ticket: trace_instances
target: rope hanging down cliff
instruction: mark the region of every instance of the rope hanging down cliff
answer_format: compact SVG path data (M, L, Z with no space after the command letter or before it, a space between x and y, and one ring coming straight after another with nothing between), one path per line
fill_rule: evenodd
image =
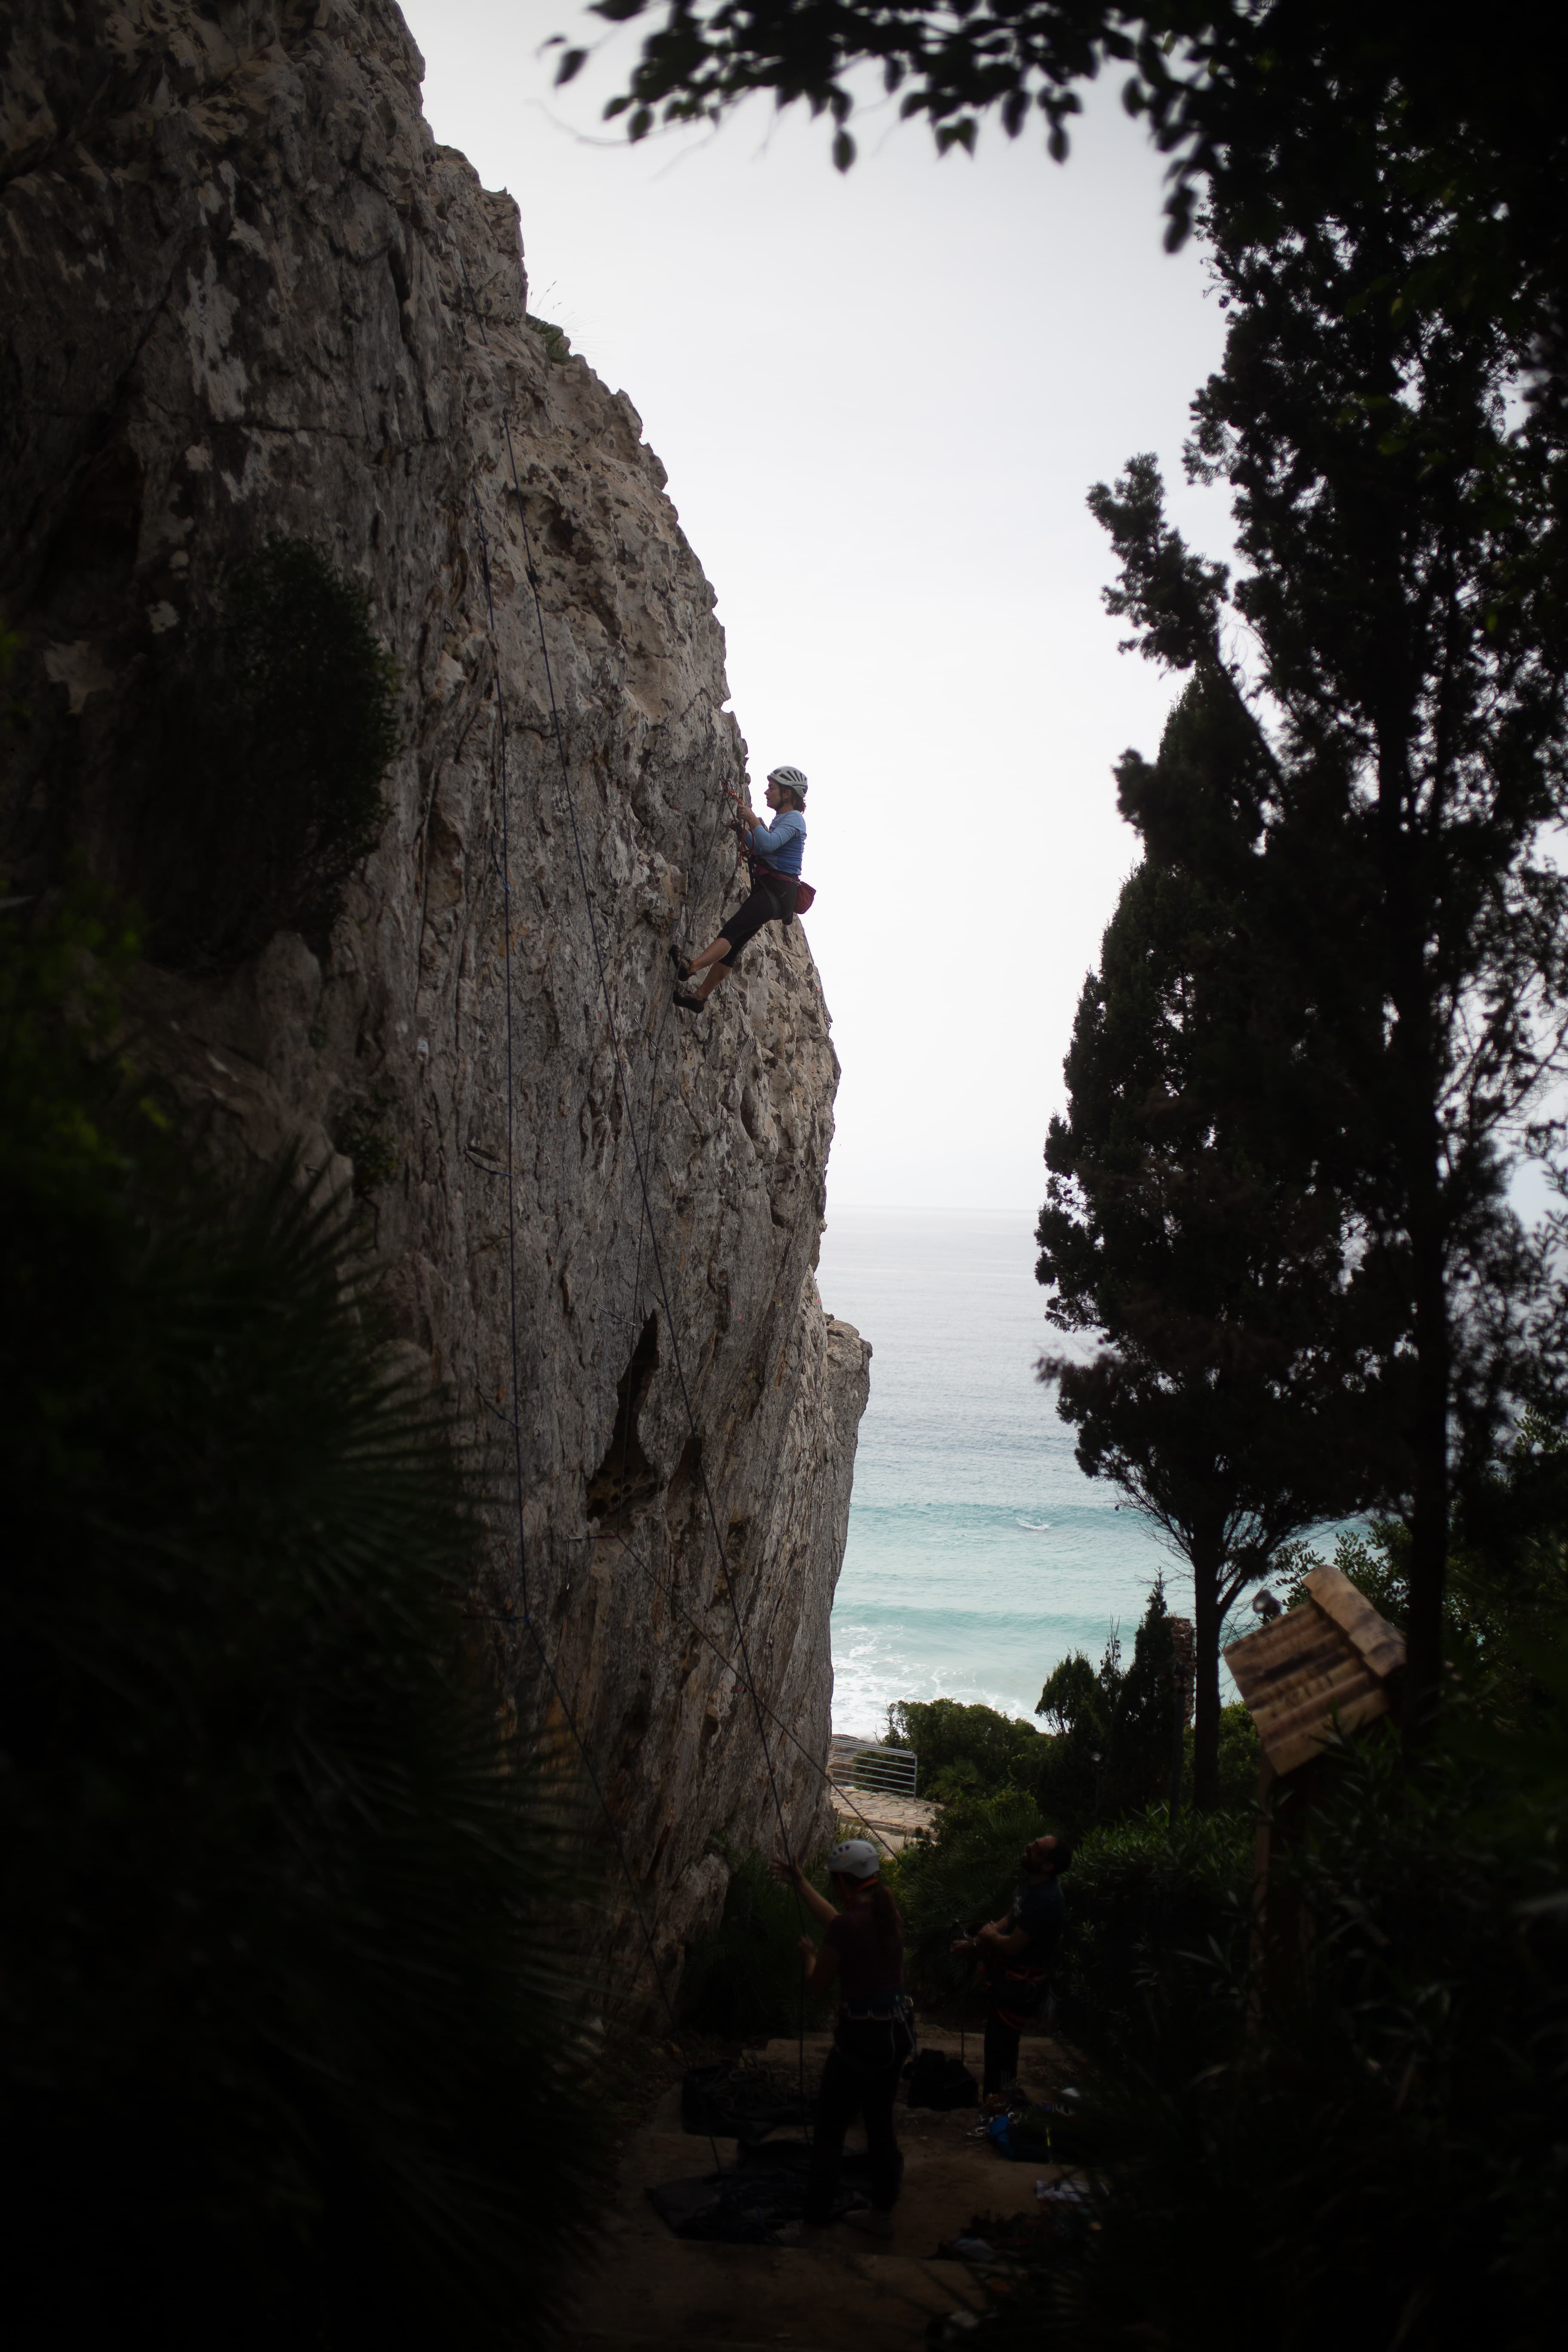
M625 1110L652 1261L670 1342L672 1359L691 1440L696 1469L734 1623L736 1643L744 1671L744 1686L751 1699L780 1838L786 1860L793 1863L794 1855L763 1717L763 1708L757 1687L734 1584L711 1488L702 1459L700 1438L680 1350L679 1340L649 1196L646 1165L637 1133L637 1124L627 1076L626 1057L621 1040L587 874L548 643L540 584L509 419L503 405L500 414L523 545L525 573L532 596L551 711L552 730L561 772L563 794L573 838L574 856L582 887L592 947L614 1055L617 1087ZM515 1207L512 1193L512 1122L510 1042L511 1010L510 996L510 881L507 791L503 775L502 805L503 860L509 866L502 882L507 902L506 971L508 1060L507 1064L509 1286L510 1293L510 1330L512 1352L513 1454L517 1507L520 1578L523 1587L524 1620L571 1728L596 1796L609 1823L629 1887L632 1884L629 1864L581 1737L563 1694L532 1617L526 1567L526 1539L523 1524L523 1483L520 1430L515 1416L517 1391L516 1278L515 1274ZM489 611L492 647L496 645L493 603L490 588L488 545L475 494L476 519L479 531ZM482 344L489 352L489 341L461 254L458 262ZM637 1915L647 1941L661 1994L668 2007L668 1999L658 1973L651 1937L637 1906ZM801 2085L804 2094L804 2010L801 2018L800 2053ZM500 709L499 650L497 663L498 706Z
M503 900L504 1028L506 1080L506 1153L510 1414L505 1417L511 1433L518 1525L518 1567L523 1603L521 1625L526 1631L563 1717L612 1839L658 1993L672 2032L679 2030L673 2002L663 1978L652 1929L644 1913L627 1853L582 1733L532 1612L523 1517L521 1433L516 1412L519 1358L517 1313L512 1001L508 743L504 693L498 657L495 677L498 715L501 850L500 874ZM475 517L492 647L497 646L488 538L476 493ZM715 2140L709 2136L716 2169L721 2166Z
M700 1437L679 1347L679 1340L648 1192L647 1176L627 1078L626 1052L622 1043L588 877L549 648L542 597L509 418L503 407L500 420L524 549L526 579L532 595L563 792L617 1079L630 1137L636 1173L647 1222L648 1243L670 1342L672 1360L689 1434L694 1443L697 1475L734 1618L737 1641L750 1686L753 1680L745 1634L715 1503L701 1455ZM794 1858L761 1709L756 1707L757 1728L786 1861ZM476 303L475 315L486 350L489 343ZM515 1232L515 1211L509 1201L509 1234ZM521 1439L518 1435L517 1471L521 1489ZM512 1074L508 1064L509 1115ZM512 1310L512 1345L516 1346L514 1305Z

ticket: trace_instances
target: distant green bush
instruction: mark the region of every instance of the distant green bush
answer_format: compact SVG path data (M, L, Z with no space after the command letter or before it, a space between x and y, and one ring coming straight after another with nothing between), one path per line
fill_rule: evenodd
M1173 1717L1173 1643L1163 1581L1155 1582L1127 1659L1119 1635L1112 1633L1098 1669L1080 1651L1060 1661L1047 1679L1037 1711L1049 1726L1047 1731L984 1706L948 1699L895 1704L888 1711L887 1738L919 1753L921 1794L940 1801L1012 1790L1027 1793L1057 1826L1079 1835L1097 1823L1138 1814L1153 1802L1169 1803L1175 1753ZM1222 1724L1221 1806L1250 1805L1256 1786L1258 1748L1246 1710L1238 1706L1225 1710ZM1183 1802L1191 1797L1191 1730L1183 1739Z
M1040 1733L1024 1718L1009 1718L986 1706L941 1697L930 1702L907 1701L889 1707L886 1737L890 1744L915 1749L919 1755L921 1795L937 1799L965 1785L993 1790L1010 1785L1028 1785L1033 1776L1035 1753L1043 1746Z
M1062 1660L1045 1682L1037 1711L1053 1727L1035 1783L1040 1801L1081 1832L1096 1823L1140 1812L1152 1802L1169 1801L1175 1757L1173 1713L1173 1641L1163 1579L1157 1579L1135 1633L1131 1658L1126 1660L1119 1634L1113 1632L1097 1670L1081 1652Z
M375 845L387 816L382 782L399 746L398 670L374 629L370 593L363 583L339 573L326 551L300 539L277 537L230 570L207 616L195 620L184 651L169 653L149 722L145 801L129 852L132 883L149 917L148 952L156 962L181 968L224 968L255 952L279 929L298 929L317 949L324 948L351 872Z

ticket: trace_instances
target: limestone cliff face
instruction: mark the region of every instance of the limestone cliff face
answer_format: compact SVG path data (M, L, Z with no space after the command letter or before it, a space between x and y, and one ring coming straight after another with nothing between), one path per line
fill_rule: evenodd
M403 678L405 748L388 780L390 818L321 956L289 932L222 982L146 969L136 993L141 1049L229 1154L259 1161L292 1144L336 1186L357 1182L402 1330L478 1424L521 1446L523 1526L501 1513L483 1619L511 1704L538 1703L531 1646L505 1617L527 1599L648 1900L666 1961L713 1913L725 1879L708 1842L771 1843L773 1806L752 1707L735 1674L738 1612L758 1689L812 1760L770 1723L772 1768L794 1838L819 1834L830 1685L827 1635L869 1349L822 1310L814 1283L837 1063L803 929L770 932L695 1027L670 1010L668 944L710 937L735 884L723 790L743 772L712 603L630 402L529 324L518 218L421 120L418 58L396 8L375 1L30 0L0 12L5 91L0 190L0 619L22 639L15 688L29 716L9 755L4 838L11 888L45 886L73 853L110 881L135 871L134 824L118 790L161 639L191 627L230 559L279 532L320 541L367 584ZM534 551L582 854L579 871L504 438L509 425ZM493 639L478 562L481 527L491 549ZM729 1576L709 1525L698 1460L718 1508ZM498 686L510 722L504 835Z

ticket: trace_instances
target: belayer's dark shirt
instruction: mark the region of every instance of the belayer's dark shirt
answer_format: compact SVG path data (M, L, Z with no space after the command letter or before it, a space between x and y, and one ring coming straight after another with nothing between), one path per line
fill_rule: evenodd
M875 1916L870 1903L862 1903L833 1918L826 1929L824 1944L838 1953L842 1998L851 2000L889 1994L901 1990L903 1945L902 1932L896 1929L884 1948L878 1936Z
M1005 1964L1009 1968L1048 1970L1056 1967L1067 1923L1067 1909L1063 1890L1054 1878L1038 1884L1026 1878L1018 1886L1008 1917L1008 1934L1022 1928L1030 1939L1020 1950L1008 1956Z

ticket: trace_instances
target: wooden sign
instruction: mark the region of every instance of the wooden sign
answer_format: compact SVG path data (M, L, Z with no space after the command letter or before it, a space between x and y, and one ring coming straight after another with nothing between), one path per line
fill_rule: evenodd
M1229 1647L1223 1654L1258 1729L1268 1763L1276 1774L1288 1774L1318 1756L1334 1724L1347 1732L1389 1711L1389 1680L1405 1662L1405 1637L1384 1620L1352 1583L1336 1570L1323 1566L1305 1578L1302 1601Z

